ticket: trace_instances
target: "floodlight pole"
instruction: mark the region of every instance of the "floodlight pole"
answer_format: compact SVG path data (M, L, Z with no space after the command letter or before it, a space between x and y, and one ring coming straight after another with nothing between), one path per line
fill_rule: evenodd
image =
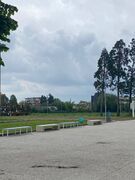
M135 109L135 101L132 101L132 116L134 119L135 115L135 111L134 113Z
M47 105L47 115L48 113L48 100L49 96L46 97Z
M134 119L135 115L135 101L132 101L130 104L130 108L132 111L132 116Z
M106 89L105 87L104 96L104 101L105 113L105 123L106 121L107 110L106 99Z
M105 118L105 122L107 121L107 117L106 119L107 115L107 110L106 97L106 78L104 81L104 104ZM105 79L106 77L106 67L105 69Z
M1 107L2 105L1 100L2 102L1 98L2 94L1 89L1 63L0 66L0 117L1 115L1 109L2 111ZM0 60L1 58L1 49L0 51ZM0 43L0 45L1 45L1 44Z

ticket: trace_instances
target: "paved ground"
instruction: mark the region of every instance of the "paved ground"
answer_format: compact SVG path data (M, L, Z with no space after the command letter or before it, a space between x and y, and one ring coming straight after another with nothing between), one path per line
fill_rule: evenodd
M0 180L135 180L135 121L127 121L123 122L116 122L105 124L98 126L85 127L81 127L41 133L36 133L25 135L20 136L0 137Z

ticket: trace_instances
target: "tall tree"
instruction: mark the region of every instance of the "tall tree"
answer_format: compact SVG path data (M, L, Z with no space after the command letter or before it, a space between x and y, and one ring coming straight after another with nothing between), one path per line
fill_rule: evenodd
M98 70L95 72L94 77L97 80L94 83L94 85L98 93L99 91L100 95L100 110L102 116L103 108L103 104L105 95L105 91L107 87L107 83L108 77L107 73L108 69L109 57L108 51L105 49L103 49L100 57L98 61Z
M130 108L130 104L132 101L132 96L135 95L135 39L132 39L132 40L129 46L129 54L128 63L126 71L127 72L126 75L126 86L125 91L126 89L126 94L130 95L129 96L129 106Z
M40 104L42 105L46 105L47 101L47 100L46 96L42 95L40 99Z
M8 105L9 101L8 97L4 94L2 94L1 97L1 103L2 107L6 107Z
M54 100L54 99L53 95L49 94L48 99L48 104L51 105L53 104Z
M18 102L17 104L17 99L15 95L11 95L9 102L11 111L15 112L17 110Z
M120 93L122 93L125 83L125 79L124 81L125 75L125 68L127 64L127 56L128 52L125 44L123 40L121 38L120 40L116 42L114 46L110 52L110 58L109 67L108 65L110 79L111 81L110 86L112 89L112 90L116 89L117 93L117 116L121 115L120 114Z

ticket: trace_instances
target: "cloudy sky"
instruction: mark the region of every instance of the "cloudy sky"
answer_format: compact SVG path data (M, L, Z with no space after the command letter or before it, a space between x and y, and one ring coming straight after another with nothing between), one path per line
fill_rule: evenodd
M4 2L17 6L19 11L14 17L18 21L19 25L18 29L14 32L12 32L11 38L10 49L7 54L3 54L6 66L2 70L2 92L6 94L9 98L11 94L15 94L19 101L27 97L46 95L50 93L64 101L70 100L77 102L81 100L85 100L90 101L90 97L95 91L93 84L94 80L93 75L96 70L97 65L97 61L103 48L106 47L109 51L116 41L122 38L125 42L129 42L135 35L135 0L107 0L30 0L24 1L16 0L5 0Z

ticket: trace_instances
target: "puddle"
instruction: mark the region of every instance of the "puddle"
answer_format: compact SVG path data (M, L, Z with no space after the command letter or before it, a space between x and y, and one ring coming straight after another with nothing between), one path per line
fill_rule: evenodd
M51 168L64 169L76 169L80 167L78 166L72 166L58 165L34 165L30 168Z
M111 142L99 141L101 142L96 142L96 144L111 144Z
M4 175L4 173L5 175L4 170L0 169L0 175Z

